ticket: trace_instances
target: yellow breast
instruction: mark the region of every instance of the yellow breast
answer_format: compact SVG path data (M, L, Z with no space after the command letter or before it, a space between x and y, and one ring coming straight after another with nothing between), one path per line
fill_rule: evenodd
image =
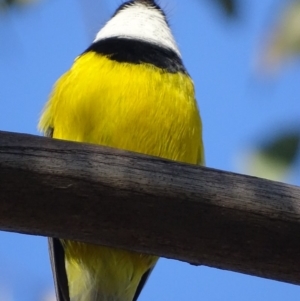
M44 131L50 127L54 127L54 138L99 144L147 154L189 163L201 163L203 159L203 149L201 137L201 123L194 95L193 83L187 75L180 73L168 73L152 65L139 64L119 63L92 52L88 52L76 60L72 68L59 79L49 101L40 123L40 128Z
M58 80L41 119L39 126L42 131L46 132L48 128L54 128L53 137L61 139L99 144L189 163L198 164L203 163L203 150L201 134L201 123L194 95L193 83L187 74L179 73L169 73L152 65L121 63L109 59L93 52L87 52L75 61L73 67ZM107 300L101 294L114 297L108 300L131 300L142 275L156 263L156 257L103 247L67 241L63 241L67 261L66 265L71 299L80 301Z

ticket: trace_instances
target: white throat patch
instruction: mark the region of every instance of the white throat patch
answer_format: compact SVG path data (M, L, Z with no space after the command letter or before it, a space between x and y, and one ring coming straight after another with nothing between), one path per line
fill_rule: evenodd
M134 3L120 11L111 19L106 24L97 34L94 42L105 39L106 38L117 37L140 40L158 45L173 50L180 58L181 55L170 29L165 20L164 17L160 11L153 7L145 5L141 3Z

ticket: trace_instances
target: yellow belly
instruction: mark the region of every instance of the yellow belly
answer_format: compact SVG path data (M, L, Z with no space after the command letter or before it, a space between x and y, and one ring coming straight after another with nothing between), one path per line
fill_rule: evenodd
M157 257L144 254L140 254L123 250L69 241L62 241L65 250L66 258L66 268L68 277L70 293L70 297L72 301L131 301L143 274L150 268L154 266L158 259Z
M179 73L173 74L167 73L151 65L143 65L119 63L111 60L92 52L88 52L75 61L73 67L58 80L40 121L39 127L44 132L50 127L54 129L53 136L54 138L99 144L193 164L203 164L203 148L201 134L201 123L194 95L193 83L187 75ZM63 241L67 260L66 265L71 299L78 301L107 300L120 301L131 301L141 277L157 261L156 257L104 247L84 244L75 242Z

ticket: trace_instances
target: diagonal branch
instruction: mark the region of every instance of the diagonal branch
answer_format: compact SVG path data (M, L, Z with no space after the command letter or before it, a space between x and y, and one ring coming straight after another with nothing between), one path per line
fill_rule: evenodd
M48 236L61 237L133 250L186 261L197 265L201 264L292 283L300 284L300 188L280 183L247 176L159 159L129 152L91 145L56 140L28 135L0 132L0 229L10 231Z

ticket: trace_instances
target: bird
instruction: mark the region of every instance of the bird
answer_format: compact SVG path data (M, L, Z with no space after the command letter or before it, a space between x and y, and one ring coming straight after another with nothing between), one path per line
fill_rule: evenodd
M112 16L99 31L91 45L76 58L70 68L56 82L41 114L38 127L45 136L58 139L96 144L125 150L185 163L204 165L204 148L202 138L202 123L196 98L194 84L183 63L181 53L172 33L165 13L155 0L132 0L121 4ZM57 299L59 301L136 301L142 290L158 259L157 256L52 237L49 241L49 249Z

